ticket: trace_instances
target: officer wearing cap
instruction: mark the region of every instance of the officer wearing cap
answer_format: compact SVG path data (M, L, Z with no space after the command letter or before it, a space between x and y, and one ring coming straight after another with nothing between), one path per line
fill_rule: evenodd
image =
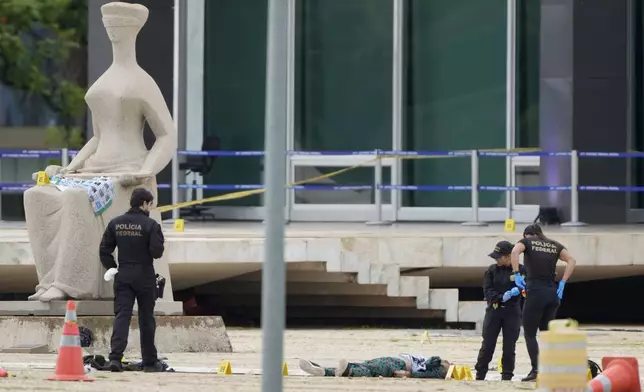
M573 273L576 262L570 254L562 244L545 236L540 226L535 223L524 228L523 237L514 247L512 251L511 262L515 277L515 282L519 289L525 289L527 294L523 310L523 320L524 335L528 352L531 361L532 371L521 381L536 381L538 373L538 363L539 347L536 336L538 330L547 331L549 322L555 318L566 283ZM567 263L563 276L559 283L555 283L556 271L556 266L559 259ZM520 254L524 254L525 274L520 270L519 259Z
M163 371L163 365L158 361L155 340L156 325L154 315L154 309L157 296L156 277L153 261L162 257L164 250L164 238L161 227L155 220L149 217L149 212L153 204L154 197L147 189L138 188L133 191L130 201L131 208L126 213L111 220L106 229L100 245L100 259L103 266L108 270L105 275L106 280L114 279L114 305L115 316L111 340L110 369L113 373L123 371L122 360L127 345L130 324L135 300L137 302L143 366L145 372L156 372ZM112 254L118 247L118 267Z
M482 333L483 340L475 367L477 380L484 380L494 353L499 333L503 330L502 380L512 380L515 364L515 350L521 327L520 290L516 286L514 281L515 277L510 262L510 256L514 245L507 241L500 241L495 247L493 252L488 255L497 262L490 265L485 274L484 281L484 295L488 305L486 309ZM523 266L519 265L519 270L524 273Z

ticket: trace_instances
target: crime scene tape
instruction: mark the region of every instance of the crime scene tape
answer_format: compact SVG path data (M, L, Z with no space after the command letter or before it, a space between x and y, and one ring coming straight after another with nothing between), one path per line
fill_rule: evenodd
M266 188L251 190L234 192L222 195L210 197L198 200L183 202L172 205L157 207L157 209L160 213L171 211L175 209L188 207L202 204L242 198L258 194L264 193ZM315 177L287 184L287 186L296 186L330 178L376 161L383 158L381 157L377 157L370 160L348 167Z
M383 151L383 154L364 162L325 174L307 179L289 183L285 186L294 186L306 184L330 178L338 175L364 166L381 159L393 158L406 159L429 159L442 158L465 157L471 155L471 150L458 150L446 154L431 156L418 156L419 152L408 151L406 155L401 152L389 151ZM266 188L232 192L227 194L210 197L197 200L183 202L164 206L160 206L156 208L160 213L168 212L176 209L189 207L208 203L212 203L243 198L264 193ZM479 153L506 153L502 156L508 156L508 153L539 153L541 149L531 148L518 148L516 149L493 149L479 150Z

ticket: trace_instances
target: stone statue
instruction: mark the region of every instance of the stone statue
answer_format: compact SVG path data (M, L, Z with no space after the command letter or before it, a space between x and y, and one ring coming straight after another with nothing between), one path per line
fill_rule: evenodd
M30 300L50 301L71 298L82 299L113 298L112 284L103 281L103 268L100 263L98 249L105 227L112 218L125 212L129 207L129 198L134 188L142 186L157 194L156 176L171 160L177 147L177 133L165 101L155 81L136 62L136 37L148 18L149 10L141 5L122 2L112 2L102 6L103 23L112 44L113 62L106 72L88 89L85 99L91 111L94 136L90 139L66 167L50 166L45 169L49 177L66 179L65 188L52 184L32 187L23 194L28 234L35 260L39 283ZM107 184L113 192L111 199L97 211L90 192L93 184ZM170 280L167 263L162 260L155 261L157 272L166 277L166 299L172 300ZM156 137L155 145L148 151L144 143L143 132L146 120ZM153 211L150 215L160 222L160 213ZM69 186L70 182L81 186Z

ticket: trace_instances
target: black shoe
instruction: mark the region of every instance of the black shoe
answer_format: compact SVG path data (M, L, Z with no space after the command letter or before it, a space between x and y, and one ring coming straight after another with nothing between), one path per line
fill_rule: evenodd
M144 366L143 371L147 373L161 372L165 372L165 370L163 365L161 362L157 361L154 365L148 365Z
M486 376L486 374L478 372L477 371L475 378L475 380L480 381L484 381Z
M536 381L538 373L536 370L531 370L529 374L520 381L525 382L531 382Z
M512 381L513 375L508 375L502 374L501 380L504 381Z
M124 370L121 361L113 360L112 359L109 363L109 368L111 372L123 372Z

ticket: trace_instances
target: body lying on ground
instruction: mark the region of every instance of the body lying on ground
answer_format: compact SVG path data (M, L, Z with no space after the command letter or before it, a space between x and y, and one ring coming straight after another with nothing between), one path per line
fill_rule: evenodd
M420 355L404 354L396 356L381 357L362 362L350 362L346 360L341 360L335 368L327 367L323 367L314 362L303 359L300 360L300 368L311 375L320 376L353 377L394 377L403 378L407 377L414 378L444 379L450 364L448 361L444 360L437 356L425 357Z

